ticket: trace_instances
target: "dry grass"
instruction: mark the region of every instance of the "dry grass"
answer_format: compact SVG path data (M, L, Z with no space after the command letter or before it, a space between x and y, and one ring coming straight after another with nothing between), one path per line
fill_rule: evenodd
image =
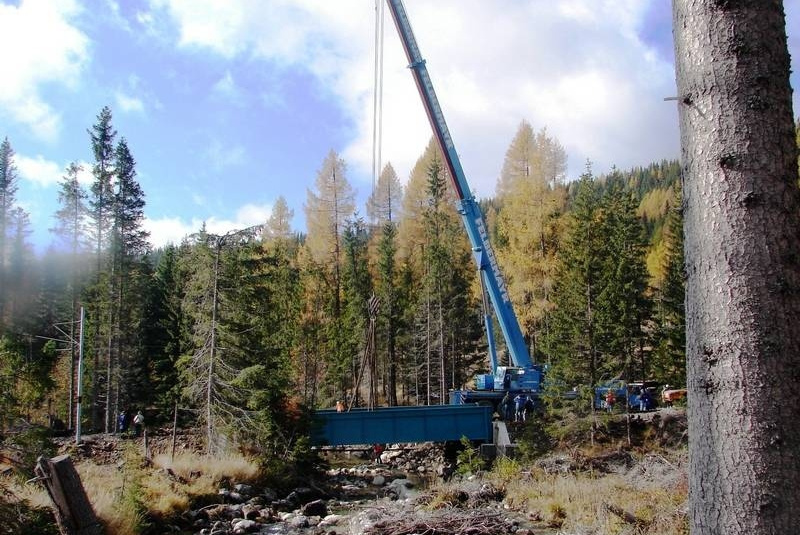
M195 478L199 472L205 478L209 478L215 482L219 482L225 479L241 482L253 481L259 476L259 467L254 461L239 455L215 456L211 457L193 453L184 452L175 456L174 460L170 460L169 455L164 454L154 457L154 464L162 469L171 468L175 474L187 479Z
M138 452L126 451L124 464L116 465L96 465L90 462L83 462L76 467L95 511L105 525L109 535L136 535L145 524L145 513L152 518L167 518L189 508L192 501L200 496L216 494L222 481L241 482L252 482L259 474L257 464L241 456L209 457L199 454L181 453L172 463L167 455L155 457L153 467L146 467ZM168 468L172 470L174 477L167 472Z
M8 490L16 499L28 502L32 507L50 507L51 503L46 491L42 485L34 483L25 483L14 477L3 477L0 481L0 489L4 488Z
M629 475L604 474L600 477L588 473L548 474L534 467L524 478L517 477L504 480L509 506L524 511L548 526L569 532L579 530L608 535L626 533L661 535L682 535L688 533L686 510L687 488L685 477L674 479L665 487L665 480L633 478Z

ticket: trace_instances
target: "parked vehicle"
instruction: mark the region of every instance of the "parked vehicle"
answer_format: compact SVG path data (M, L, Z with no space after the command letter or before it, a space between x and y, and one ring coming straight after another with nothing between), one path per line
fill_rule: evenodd
M661 402L665 405L670 406L677 402L685 401L687 397L687 389L678 389L670 387L671 386L666 384L661 394Z
M629 382L619 379L613 379L603 383L595 388L594 395L594 405L596 409L607 409L606 401L609 389L613 392L617 405L620 405L622 400L627 400L627 408L631 411L645 411L654 410L656 407L657 394L660 383L653 381L647 381ZM646 389L647 395L644 396L644 404L642 404L642 396Z

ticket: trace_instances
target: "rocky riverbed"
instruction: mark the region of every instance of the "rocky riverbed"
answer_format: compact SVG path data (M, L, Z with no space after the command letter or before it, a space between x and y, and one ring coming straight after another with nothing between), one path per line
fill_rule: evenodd
M269 488L261 488L235 483L219 490L219 502L189 511L162 528L167 532L219 535L254 533L282 535L389 534L397 535L423 532L480 535L515 533L522 535L533 533L522 518L503 506L504 492L476 479L463 481L458 491L443 499L428 490L452 472L453 466L445 457L444 449L430 444L415 446L394 445L382 454L378 463L368 460L358 463L358 454L350 454L348 461L353 466L328 469L320 482L298 487L284 496ZM330 456L342 456L336 452L331 452Z

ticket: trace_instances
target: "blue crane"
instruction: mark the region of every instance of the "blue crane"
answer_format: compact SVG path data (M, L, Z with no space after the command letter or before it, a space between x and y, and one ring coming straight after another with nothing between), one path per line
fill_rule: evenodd
M425 62L420 52L404 7L402 0L387 0L390 11L400 37L421 98L435 136L442 152L448 172L459 203L459 212L468 235L479 273L484 296L484 320L486 328L491 374L479 375L475 378L475 390L457 391L451 394L451 403L490 401L494 404L508 391L535 394L539 393L543 376L543 367L534 363L530 356L504 280L494 252L489 242L488 230L479 205L470 190L459 157L432 84ZM501 329L509 354L512 366L499 366L494 340L492 319L489 308L486 304L487 296Z

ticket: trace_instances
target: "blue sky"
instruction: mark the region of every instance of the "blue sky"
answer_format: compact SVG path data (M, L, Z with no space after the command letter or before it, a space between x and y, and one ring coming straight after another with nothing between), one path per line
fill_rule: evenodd
M329 149L344 157L361 206L371 191L375 0L0 0L0 49L5 51L0 82L0 137L8 137L16 152L19 177L18 202L30 213L38 250L50 244L59 181L70 161L84 162L88 184L91 154L88 131L103 105L110 105L118 135L126 138L137 163L138 178L146 195L146 223L154 246L178 241L205 222L213 233L265 222L276 198L282 194L295 212L293 227L304 229L303 202ZM663 100L675 94L669 3L665 0L406 0L406 7L473 190L480 197L492 195L506 150L523 118L537 129L544 127L563 144L569 156L568 178L579 176L588 158L600 174L615 165L624 169L679 155L676 104ZM382 160L391 162L403 182L430 138L430 131L388 11L385 32ZM800 0L785 1L794 72L800 55Z

